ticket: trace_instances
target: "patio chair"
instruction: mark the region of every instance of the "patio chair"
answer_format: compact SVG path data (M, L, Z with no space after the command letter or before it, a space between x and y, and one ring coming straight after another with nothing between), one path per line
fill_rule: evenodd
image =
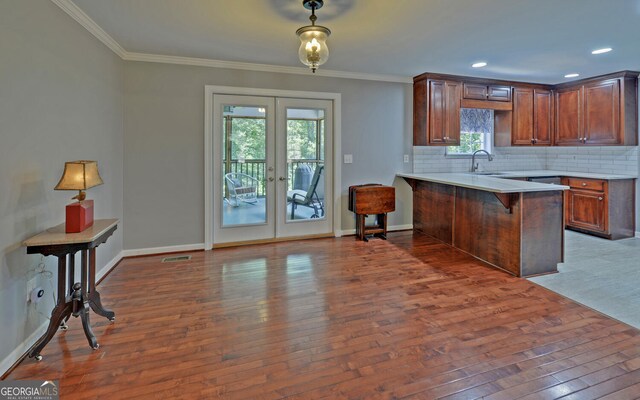
M307 190L296 189L287 192L287 200L291 205L291 220L295 219L295 211L298 205L313 208L314 213L310 218L317 218L324 217L324 205L318 194L318 187L325 167L320 165L316 167L310 184Z
M235 207L239 206L239 201L251 204L255 204L257 201L257 196L258 180L252 176L242 173L225 173L225 179L228 190L229 196L228 200L231 205Z

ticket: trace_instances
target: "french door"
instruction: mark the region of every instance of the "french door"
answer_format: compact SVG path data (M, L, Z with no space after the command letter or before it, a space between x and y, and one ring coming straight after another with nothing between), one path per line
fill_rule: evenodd
M320 100L253 96L213 95L213 243L218 244L328 234L333 233L333 183L333 138L332 101Z

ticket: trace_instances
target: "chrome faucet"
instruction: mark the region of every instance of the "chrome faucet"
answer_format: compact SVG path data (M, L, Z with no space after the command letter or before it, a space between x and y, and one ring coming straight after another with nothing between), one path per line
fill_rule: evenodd
M470 172L476 172L480 164L475 162L475 158L476 154L482 152L486 153L488 157L488 161L492 161L493 157L490 153L483 149L479 149L481 150L476 150L472 155Z

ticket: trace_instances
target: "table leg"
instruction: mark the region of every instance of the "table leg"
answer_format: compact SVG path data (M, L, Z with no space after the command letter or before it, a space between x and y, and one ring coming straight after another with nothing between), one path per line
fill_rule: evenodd
M71 315L73 307L73 302L66 303L66 282L67 278L66 273L66 255L58 256L58 286L57 301L56 305L52 311L49 325L46 332L34 345L29 353L29 357L35 357L38 361L42 358L40 354L41 351L54 336L65 317Z
M79 282L74 284L74 292L72 297L73 311L73 316L76 317L80 316L85 334L90 345L93 349L97 349L99 346L90 325L89 307L87 298L83 298L83 294L85 291L85 286ZM83 270L83 278L86 278L86 274Z
M75 254L69 254L64 257L68 257L68 271L67 276L68 274L67 282L68 294L69 296L73 295L73 287L75 280ZM67 322L71 316L71 314L68 314L61 324L60 327L61 330L67 330L68 328Z
M95 247L89 250L89 270L88 285L89 283L88 300L89 304L92 310L99 315L105 317L111 321L115 321L115 313L112 311L107 309L102 305L100 295L95 286L95 266L96 262L95 251Z

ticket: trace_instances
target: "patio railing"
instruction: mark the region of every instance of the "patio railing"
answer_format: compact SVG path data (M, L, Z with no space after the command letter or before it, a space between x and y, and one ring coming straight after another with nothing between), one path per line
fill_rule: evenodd
M237 173L243 173L252 176L258 180L258 185L257 196L265 196L266 170L266 164L265 160L257 160L245 160L243 163L238 160L232 160L228 164L225 160L223 163L225 174L230 172ZM293 159L287 165L288 185L287 190L291 190L293 187L293 180L296 168L302 164L308 164L313 171L318 164L324 164L324 160Z

